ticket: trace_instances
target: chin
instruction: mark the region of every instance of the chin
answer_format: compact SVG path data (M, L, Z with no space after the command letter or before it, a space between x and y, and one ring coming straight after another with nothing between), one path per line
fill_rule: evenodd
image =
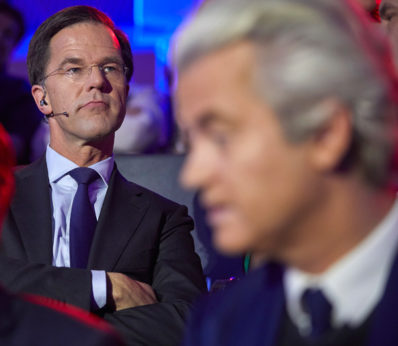
M225 255L231 256L244 254L248 252L252 247L246 239L238 237L233 237L233 234L228 234L214 233L213 239L214 247L221 253Z

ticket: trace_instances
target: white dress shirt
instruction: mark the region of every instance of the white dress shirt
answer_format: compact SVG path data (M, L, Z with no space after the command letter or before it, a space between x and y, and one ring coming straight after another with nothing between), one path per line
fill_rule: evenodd
M78 184L68 173L73 169L78 167L76 164L64 157L48 146L46 152L46 160L51 190L52 209L53 219L52 225L53 235L53 265L59 267L70 267L69 236L70 218L73 199L76 192ZM88 189L90 201L94 206L97 221L101 210L107 190L109 181L114 165L114 158L112 157L89 166L97 172L101 178L90 184ZM105 271L92 270L92 288L94 301L100 309L106 304L106 276Z
M333 306L332 317L332 326L336 328L346 325L353 327L359 326L368 317L382 297L397 248L398 240L398 201L396 201L387 215L372 232L351 251L333 265L324 273L317 275L312 275L293 268L288 268L285 273L284 280L285 294L287 302L287 309L289 316L302 335L307 335L310 331L311 326L309 317L303 310L301 303L302 294L306 289L311 287L320 288Z

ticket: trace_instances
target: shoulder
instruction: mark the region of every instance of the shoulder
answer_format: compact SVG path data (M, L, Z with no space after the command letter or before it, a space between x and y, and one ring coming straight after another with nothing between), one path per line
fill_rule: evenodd
M44 155L35 161L27 165L19 165L14 168L14 174L16 179L19 180L34 175L42 175L46 177L48 177L47 167L45 157Z
M34 193L38 193L44 191L49 185L49 181L48 176L47 167L44 156L36 161L28 165L20 166L16 166L14 170L15 184L15 191L13 199L12 204L20 198L24 199L27 194Z
M205 297L197 306L198 313L215 316L222 319L232 319L236 316L240 316L250 313L251 309L261 305L263 298L268 298L267 295L274 289L278 291L282 288L282 277L283 269L280 267L273 267L273 264L268 264L263 267L254 270L241 279L233 282L222 291L212 293Z
M271 319L278 318L281 311L280 297L283 292L280 285L280 274L275 281L275 274L273 269L266 266L249 273L246 277L233 283L223 291L212 293L205 297L196 305L190 320L187 334L186 335L186 345L192 345L196 344L193 340L202 340L198 344L214 345L223 344L233 345L252 344L257 337L261 337L265 335L266 329L271 323ZM272 306L276 306L277 310L273 309ZM272 292L274 285L276 290Z
M165 197L147 188L128 180L122 175L118 169L116 169L111 179L110 185L113 184L115 189L123 189L127 192L149 202L151 208L162 210L166 212L172 212L176 210L181 208L185 209L185 207L180 204Z

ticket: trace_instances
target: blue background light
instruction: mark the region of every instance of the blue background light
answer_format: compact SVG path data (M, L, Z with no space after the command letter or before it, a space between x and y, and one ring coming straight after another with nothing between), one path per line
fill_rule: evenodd
M161 90L165 90L167 82L165 78L164 71L167 61L167 55L170 37L177 27L192 8L198 4L199 0L110 0L59 0L55 1L43 0L11 0L10 3L22 11L25 17L27 29L26 36L14 53L14 59L10 67L11 73L22 76L26 76L26 70L25 63L29 42L35 30L48 17L65 7L84 4L96 7L109 15L113 20L129 37L132 47L137 69L135 79L137 83L152 83Z

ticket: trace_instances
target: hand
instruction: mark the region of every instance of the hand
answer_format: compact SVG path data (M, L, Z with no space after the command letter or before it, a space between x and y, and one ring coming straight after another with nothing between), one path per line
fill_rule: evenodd
M112 272L108 272L107 275L109 279L111 286L111 290L110 295L114 305L115 310L120 310L128 308L151 304L158 302L156 296L152 288L148 284L131 279L125 275L120 273Z

